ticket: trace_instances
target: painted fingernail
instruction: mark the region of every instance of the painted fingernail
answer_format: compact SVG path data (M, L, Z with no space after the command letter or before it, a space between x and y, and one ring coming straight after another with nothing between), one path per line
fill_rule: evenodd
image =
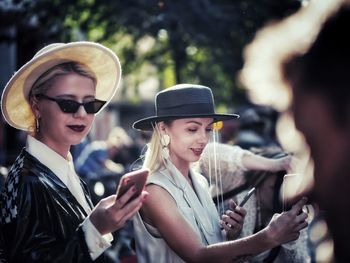
M143 196L143 200L144 200L148 197L149 193L148 192L144 192Z

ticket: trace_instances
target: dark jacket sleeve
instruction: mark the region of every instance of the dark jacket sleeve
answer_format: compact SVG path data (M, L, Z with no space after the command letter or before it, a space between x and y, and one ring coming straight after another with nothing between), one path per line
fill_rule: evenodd
M5 243L4 236L2 230L2 225L0 221L0 263L6 263L8 262L6 258L5 249Z
M6 251L9 262L62 262L66 263L75 262L92 262L85 239L81 224L86 216L85 212L68 190L58 183L46 176L38 176L41 172L35 173L21 174L21 180L16 193L16 215L10 222L3 224L2 228L6 242ZM94 262L103 262L103 256L101 256Z

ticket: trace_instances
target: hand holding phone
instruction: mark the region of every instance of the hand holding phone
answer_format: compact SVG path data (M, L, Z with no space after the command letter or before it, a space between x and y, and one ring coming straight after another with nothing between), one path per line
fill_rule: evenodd
M132 197L130 198L128 202L129 202L138 197L142 192L145 186L146 182L148 176L150 171L146 168L143 168L138 170L127 173L122 176L119 183L116 195L117 195L117 199L119 198L133 186L137 189L136 190Z
M231 238L233 234L234 236L238 233L240 233L236 231L242 229L244 219L246 215L246 211L243 207L244 205L255 192L257 188L253 187L254 188L250 189L244 197L242 201L238 204L238 209L237 207L233 200L230 201L232 201L234 206L233 211L228 210L222 218L223 218L221 225L223 230L225 228L225 224L227 226L226 230L227 232L229 228L231 232L231 234L230 232ZM233 233L232 230L236 230Z

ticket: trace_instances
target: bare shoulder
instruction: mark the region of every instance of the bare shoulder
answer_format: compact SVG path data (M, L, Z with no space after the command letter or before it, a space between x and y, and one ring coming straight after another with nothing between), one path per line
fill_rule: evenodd
M145 201L141 209L141 214L144 220L149 224L154 225L160 218L170 214L169 211L172 211L172 213L176 213L177 209L177 206L175 201L169 192L162 187L158 185L152 184L147 185L145 190L150 194Z
M190 254L192 253L194 248L197 248L201 245L197 235L188 221L184 218L171 194L164 188L158 185L150 184L145 189L150 193L141 209L141 215L144 221L156 228L161 236L176 253L181 254L186 258L190 258Z
M148 207L157 206L155 207L161 208L164 206L176 206L176 205L175 201L169 192L161 186L153 184L150 184L146 186L146 190L149 194L149 195L144 204L144 206Z

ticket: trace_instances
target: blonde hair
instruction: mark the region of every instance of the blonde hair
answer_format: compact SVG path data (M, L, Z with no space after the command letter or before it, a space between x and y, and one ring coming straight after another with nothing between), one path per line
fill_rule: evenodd
M59 64L51 68L44 73L36 80L31 89L29 94L29 98L34 97L39 94L45 93L53 84L56 79L61 76L64 76L71 73L75 73L82 76L89 78L93 81L95 87L96 86L97 80L95 75L89 68L84 65L77 62L64 62L66 63Z
M158 170L165 165L166 160L165 159L162 153L163 145L162 147L161 140L161 134L158 123L157 122L154 126L152 123L153 129L153 131L152 136L150 141L147 145L147 150L145 154L145 158L143 163L143 167L146 168L150 169L151 174L152 173ZM166 121L164 122L167 126L171 124L171 121Z

